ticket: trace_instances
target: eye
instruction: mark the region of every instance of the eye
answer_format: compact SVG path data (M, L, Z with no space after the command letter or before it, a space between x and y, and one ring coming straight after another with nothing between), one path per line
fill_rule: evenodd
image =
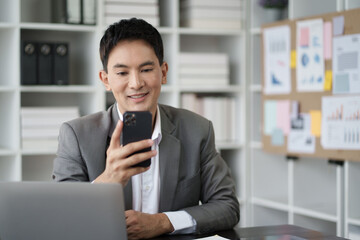
M117 72L116 74L120 76L125 76L129 73L127 72Z
M149 72L150 72L154 69L152 68L147 68L140 71L146 73Z

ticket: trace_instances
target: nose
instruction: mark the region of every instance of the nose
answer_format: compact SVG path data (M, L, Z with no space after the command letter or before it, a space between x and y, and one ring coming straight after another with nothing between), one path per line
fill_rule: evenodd
M139 89L143 87L144 86L144 82L141 78L137 72L133 73L132 73L129 79L129 87L133 89Z

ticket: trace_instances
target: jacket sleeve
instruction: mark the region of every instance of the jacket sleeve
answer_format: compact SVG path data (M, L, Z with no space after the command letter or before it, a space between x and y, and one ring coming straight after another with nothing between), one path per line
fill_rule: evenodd
M235 191L235 184L228 167L224 160L216 150L215 146L214 131L211 122L209 122L208 134L207 138L202 147L201 154L201 205L183 209L186 211L195 219L197 224L196 233L200 234L215 231L233 228L239 221L240 217L239 203Z
M63 123L60 129L58 141L59 141L57 155L54 161L53 174L52 176L53 180L60 182L61 181L89 181L89 179L85 162L83 160L80 149L78 140L76 134L71 125L67 123Z

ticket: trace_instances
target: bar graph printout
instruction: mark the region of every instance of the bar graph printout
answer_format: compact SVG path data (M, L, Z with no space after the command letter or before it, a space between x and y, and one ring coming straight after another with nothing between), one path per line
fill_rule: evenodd
M321 142L322 146L326 149L360 150L360 97L358 94L357 96L335 97L322 97L322 119Z

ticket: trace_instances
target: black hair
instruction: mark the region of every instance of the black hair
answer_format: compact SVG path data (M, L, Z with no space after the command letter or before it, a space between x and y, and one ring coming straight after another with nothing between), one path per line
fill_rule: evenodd
M143 40L149 44L153 48L156 55L159 61L159 64L162 65L163 61L163 44L161 36L157 29L147 22L142 19L134 18L129 19L123 19L109 26L105 32L100 42L100 46L99 50L101 61L102 61L103 69L107 72L108 57L111 51L120 41L127 40Z

